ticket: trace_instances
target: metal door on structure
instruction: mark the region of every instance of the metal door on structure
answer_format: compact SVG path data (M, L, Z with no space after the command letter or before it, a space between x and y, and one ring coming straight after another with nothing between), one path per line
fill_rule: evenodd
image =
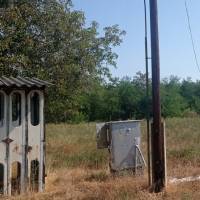
M24 190L25 172L25 146L26 142L25 131L25 93L22 91L13 91L9 96L9 132L9 136L8 138L9 142L8 167L8 175L9 173L8 182L8 193L11 194L19 193L19 192Z
M25 135L25 100L24 93L20 91L15 91L8 95L1 91L0 92L0 153L1 151L0 158L0 193L5 194L16 193L20 191L20 186L23 185L24 177L22 176L25 164L23 157L24 153Z
M31 91L28 95L28 148L28 174L30 186L32 190L37 191L42 191L44 186L43 181L44 173L43 169L44 161L44 148L43 150L44 142L44 123L43 114L44 100L43 93L39 91L35 90L36 91Z
M137 121L133 122L131 121L129 122L114 122L110 124L111 128L110 127L111 135L111 156L111 166L112 170L128 169L136 166L135 160L136 154L136 145L140 145L140 126L138 122Z

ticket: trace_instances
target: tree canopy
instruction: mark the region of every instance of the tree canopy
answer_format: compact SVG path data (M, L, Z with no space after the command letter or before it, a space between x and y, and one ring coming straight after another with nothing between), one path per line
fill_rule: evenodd
M56 120L61 121L73 118L79 107L79 97L81 93L86 92L93 86L94 82L98 82L111 77L108 66L116 66L117 54L113 52L112 47L118 46L122 41L122 36L126 33L119 29L118 25L114 25L109 27L105 27L103 33L98 34L98 22L92 22L91 26L86 28L84 12L73 10L71 1L43 0L23 0L16 1L13 7L8 8L1 13L0 18L0 75L15 76L19 75L32 77L33 76L50 81L56 85L49 90L48 111L49 120Z
M48 91L46 111L47 121L52 122L73 122L102 120L137 119L145 118L148 105L151 107L151 99L147 99L145 94L145 74L140 72L136 73L134 77L125 77L121 79L113 77L110 72L110 66L116 67L117 54L114 51L113 47L119 46L125 33L116 25L106 27L99 33L98 23L94 21L90 26L86 26L84 12L74 10L71 0L15 0L13 6L4 5L0 5L5 8L0 10L0 75L13 76L22 76L37 77L41 79L47 80L54 84ZM200 114L200 81L193 82L190 78L181 81L176 75L162 80L161 85L161 93L162 117L179 117ZM149 86L151 89L151 80Z

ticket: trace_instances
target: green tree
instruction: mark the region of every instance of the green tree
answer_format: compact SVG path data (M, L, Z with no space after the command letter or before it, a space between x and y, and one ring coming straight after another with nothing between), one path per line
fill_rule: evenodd
M146 93L146 74L143 73L139 71L136 74L133 78L132 82L135 88L136 88L138 101L136 109L136 118L140 118L138 119L145 118L147 115L147 113L148 109L151 115L151 112L151 80L149 80L149 98L147 98Z
M191 109L189 110L194 111L195 109L195 100L194 98L196 94L195 95L196 91L196 83L192 81L192 79L191 78L187 78L187 79L182 81L181 88L181 94L184 98L187 103L188 109Z
M132 83L130 78L126 77L122 79L119 84L119 94L120 112L121 112L120 115L122 119L129 119L134 118L136 117L138 102L140 97L137 91L136 86L135 88L133 83Z
M98 25L95 21L87 28L85 24L85 17L83 12L72 10L71 1L43 0L23 0L15 2L14 7L7 9L0 17L0 75L11 75L15 76L20 75L33 77L34 76L47 80L55 84L49 89L48 106L48 121L62 121L69 120L76 116L80 108L80 96L91 88L94 80L101 80L105 77L110 77L110 72L108 66L116 66L117 54L113 52L112 48L119 45L122 41L121 37L126 33L120 30L117 25L104 28L104 33L99 36L98 29Z
M120 104L119 89L117 85L113 82L111 83L113 84L108 84L106 87L104 95L104 105L103 110L104 110L103 114L103 118L106 120L119 120L120 118Z
M164 79L161 84L161 97L162 115L164 117L180 117L184 114L183 113L187 106L185 99L181 96L180 91L181 85L180 80L179 78L175 76L172 76L168 79Z

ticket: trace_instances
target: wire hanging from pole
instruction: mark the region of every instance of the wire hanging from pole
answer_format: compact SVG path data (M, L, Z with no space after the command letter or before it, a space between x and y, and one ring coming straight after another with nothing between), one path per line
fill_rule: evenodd
M147 7L146 0L144 0L144 11L145 29L145 56L146 74L146 91L147 107L146 112L147 130L147 146L148 168L148 182L150 187L152 183L151 176L151 144L150 127L150 114L149 97L149 76L148 61L149 57L148 56L148 38L147 21Z
M196 52L194 39L191 26L191 22L190 18L189 11L187 3L187 1L185 0L185 6L187 18L188 24L189 34L190 32L190 37L192 45L194 56L197 68L200 73L200 68L197 56L197 53Z

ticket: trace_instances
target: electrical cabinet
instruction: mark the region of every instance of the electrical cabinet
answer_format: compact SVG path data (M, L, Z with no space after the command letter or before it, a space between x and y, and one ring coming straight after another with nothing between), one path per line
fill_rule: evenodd
M96 129L97 127L97 148L108 148L108 149L110 153L110 167L112 171L117 171L125 169L135 169L139 167L143 167L145 164L144 158L141 152L140 147L141 134L140 127L140 122L142 121L134 120L127 120L129 121L125 121L109 122L105 123L97 124Z

